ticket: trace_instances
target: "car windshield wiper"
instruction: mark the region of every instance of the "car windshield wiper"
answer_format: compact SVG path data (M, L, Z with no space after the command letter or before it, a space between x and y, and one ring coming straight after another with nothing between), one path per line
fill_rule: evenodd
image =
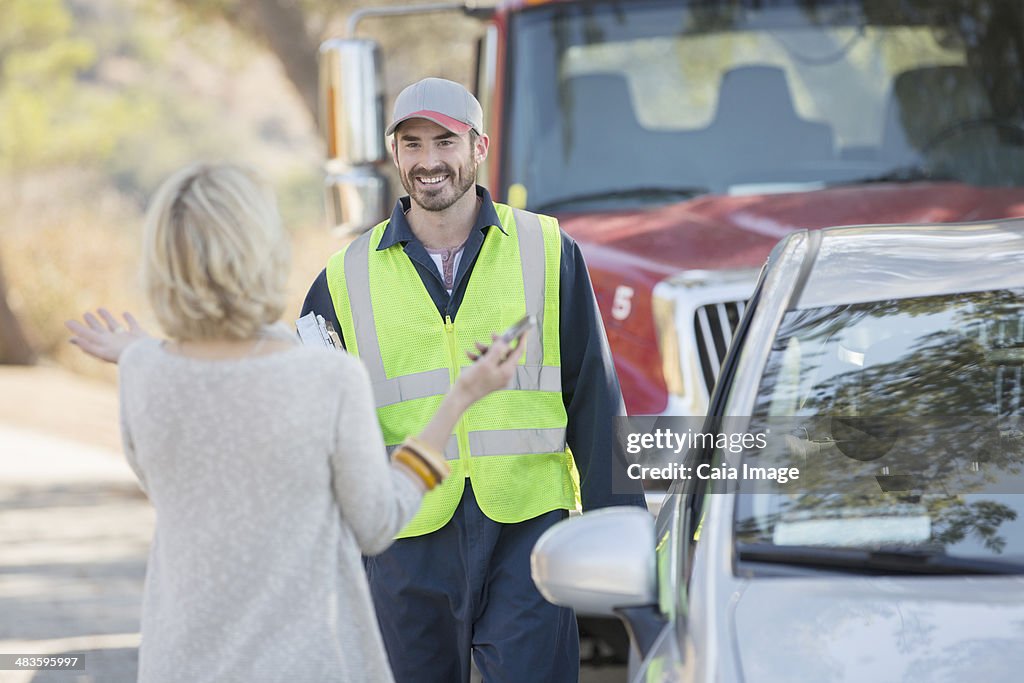
M1010 559L977 558L947 555L941 551L909 548L885 548L877 550L812 546L783 546L766 543L747 544L741 543L736 545L740 561L792 565L825 570L872 573L947 575L978 575L1024 574L1024 562Z
M564 209L575 205L601 201L613 201L619 199L650 199L654 200L667 199L689 199L709 192L709 188L693 186L667 187L655 187L651 186L578 194L552 200L544 203L534 208L536 212L542 213Z
M892 168L880 174L827 183L827 187L835 187L870 184L924 182L940 182L959 181L959 179L946 172L940 172L922 165L908 165Z

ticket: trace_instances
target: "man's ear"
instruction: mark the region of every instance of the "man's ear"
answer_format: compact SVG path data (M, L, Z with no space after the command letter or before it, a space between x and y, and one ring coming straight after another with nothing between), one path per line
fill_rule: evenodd
M480 134L477 138L474 151L474 154L478 163L482 163L487 158L489 147L489 137L485 134Z
M394 136L391 141L391 146L392 158L395 165L397 167L399 166L398 157L397 144L396 139Z

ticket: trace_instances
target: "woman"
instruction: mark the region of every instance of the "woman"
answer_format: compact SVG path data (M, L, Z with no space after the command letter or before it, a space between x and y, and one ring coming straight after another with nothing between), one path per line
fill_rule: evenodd
M422 433L396 450L388 463L366 371L346 353L298 345L291 334L269 326L283 313L288 247L272 195L244 168L201 164L176 173L156 193L145 222L143 282L154 311L169 340L149 339L129 316L127 334L106 311L107 330L87 315L88 327L70 321L75 342L92 354L119 361L123 441L127 459L156 509L157 519L144 592L139 682L186 681L391 681L360 557L382 551L416 511L424 492L444 479L448 468L440 453L462 412L474 401L508 384L520 352L497 338L475 363L464 370ZM122 351L121 342L138 338Z

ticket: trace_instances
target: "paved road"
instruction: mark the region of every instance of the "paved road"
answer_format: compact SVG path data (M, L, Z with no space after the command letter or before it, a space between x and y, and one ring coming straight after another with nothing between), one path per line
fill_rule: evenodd
M138 489L127 465L117 451L0 424L0 653L44 654L85 653L87 666L84 671L47 673L0 671L0 683L126 683L135 680L139 639L139 613L146 555L154 521L153 509ZM620 683L625 679L622 668L585 671L581 679L587 683Z
M44 673L0 671L0 681L7 683L42 683L52 681L83 683L115 683L134 680L139 639L139 609L147 548L153 524L153 510L139 491L130 472L118 453L0 425L0 653L86 653L86 671Z

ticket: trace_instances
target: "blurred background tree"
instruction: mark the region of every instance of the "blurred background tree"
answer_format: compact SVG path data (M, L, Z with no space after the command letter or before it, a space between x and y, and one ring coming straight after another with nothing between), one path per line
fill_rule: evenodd
M0 30L0 129L8 133L0 138L0 163L10 180L8 191L16 202L19 196L19 181L25 173L62 155L74 156L83 150L83 141L74 127L61 126L61 119L67 117L63 103L74 88L75 74L95 62L95 52L87 41L70 37L71 16L58 0L0 0L0 16L4 17ZM2 262L4 251L0 241L0 362L25 363L33 360L34 356L18 321L9 306Z
M87 373L113 375L67 347L63 321L99 304L145 312L136 277L139 227L146 198L172 170L190 161L223 159L252 164L274 184L294 245L292 297L296 313L306 287L340 243L325 230L320 167L323 153L315 128L317 47L324 38L343 33L346 17L355 7L394 3L317 0L0 0L0 363L26 363L37 355ZM471 84L473 45L481 27L474 21L451 13L365 23L360 33L377 38L388 56L384 73L386 97L393 98L404 84L431 74Z
M248 35L275 55L292 85L315 121L317 107L316 56L319 44L328 37L343 34L346 17L356 8L402 4L416 5L415 1L398 3L393 0L348 1L328 0L175 0L182 9L201 19L221 19ZM403 85L426 75L437 75L470 84L473 48L480 26L475 20L451 12L387 19L385 24L374 24L372 19L359 31L378 40L388 58L385 73L387 84L386 90L392 98ZM494 3L476 2L480 6Z

